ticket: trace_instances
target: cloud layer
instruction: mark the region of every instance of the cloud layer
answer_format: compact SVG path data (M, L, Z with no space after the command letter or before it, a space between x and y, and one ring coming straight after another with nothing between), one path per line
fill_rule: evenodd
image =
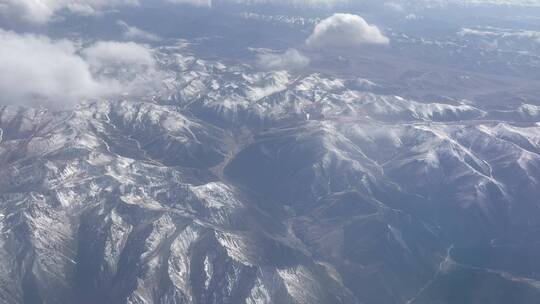
M332 48L355 47L365 44L388 44L390 39L384 36L377 26L368 24L362 17L350 14L335 14L317 24L312 34L306 41L307 45L314 48Z
M62 104L78 102L87 99L111 96L124 93L138 87L136 83L138 75L153 72L155 63L152 55L152 51L144 46L133 43L99 42L83 50L74 42L67 40L54 41L44 36L27 34L23 35L8 31L0 30L0 86L0 103L10 103L14 104L29 103L37 103Z

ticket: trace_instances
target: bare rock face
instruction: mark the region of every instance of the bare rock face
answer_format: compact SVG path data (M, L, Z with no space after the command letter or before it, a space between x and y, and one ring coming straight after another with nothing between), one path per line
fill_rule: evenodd
M215 304L442 303L537 303L540 298L539 246L534 241L540 222L539 196L540 166L540 127L532 123L531 110L524 119L523 106L502 116L467 104L421 103L395 96L381 95L355 89L352 80L335 79L316 74L296 78L285 72L257 73L179 56L169 60L185 68L172 74L171 85L157 97L131 101L94 102L63 111L6 106L0 109L0 303L211 303Z

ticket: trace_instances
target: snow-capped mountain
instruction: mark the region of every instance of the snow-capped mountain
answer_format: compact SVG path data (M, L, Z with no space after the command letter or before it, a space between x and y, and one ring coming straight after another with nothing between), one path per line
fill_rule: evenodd
M536 258L540 248L534 240L540 224L540 124L540 112L536 106L525 104L509 110L491 110L467 101L421 102L369 89L377 84L361 79L342 79L318 73L296 74L284 71L257 71L248 65L232 65L174 52L161 53L159 64L167 72L162 86L149 94L120 101L94 101L66 110L8 106L0 107L0 279L1 303L244 303L248 304L293 303L510 303L505 299L518 299L520 303L535 303L540 297L540 265ZM473 285L482 277L483 286Z

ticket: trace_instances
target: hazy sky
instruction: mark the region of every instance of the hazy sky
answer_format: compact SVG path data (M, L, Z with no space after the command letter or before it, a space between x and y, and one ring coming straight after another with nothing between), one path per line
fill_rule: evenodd
M87 16L99 18L112 12L140 6L150 1L155 5L156 0L6 0L0 0L0 20L14 25L9 30L0 28L0 89L3 93L0 102L20 104L35 99L66 103L75 103L85 99L104 98L137 92L162 81L163 73L155 62L155 50L151 45L163 41L161 33L145 28L138 27L123 20L117 20L104 31L119 31L123 34L118 40L98 39L82 40L73 30L68 37L48 36L47 29L50 25L62 21L65 16ZM361 13L345 13L341 11L350 0L214 0L213 4L210 0L157 0L169 5L206 7L211 11L230 4L243 5L247 8L261 4L273 4L283 7L308 8L320 8L325 11L314 25L303 33L304 38L287 47L263 52L256 55L256 66L263 70L287 69L292 70L306 68L312 61L309 54L322 50L345 49L366 45L371 45L383 48L392 43L392 39L381 25L375 23ZM450 4L467 5L477 5L481 3L490 3L498 5L540 5L540 0L507 1L503 0L431 0L374 2L387 11L402 12L403 18L416 17L412 8L438 7ZM512 35L540 41L537 31L510 31L504 32L463 28L460 35Z
M234 4L271 4L301 7L330 7L342 4L351 3L357 4L361 2L350 0L43 0L39 1L31 0L0 0L0 11L4 18L10 18L33 23L42 23L47 22L54 18L55 14L61 11L67 11L79 14L99 14L112 9L119 9L126 6L134 6L142 4L146 1L160 1L166 3L187 4L199 6L212 6L212 2L223 4L229 3ZM411 6L418 7L431 7L442 6L450 4L465 5L489 4L500 5L540 6L540 0L415 0L391 1L380 2L385 3L396 8L403 8Z

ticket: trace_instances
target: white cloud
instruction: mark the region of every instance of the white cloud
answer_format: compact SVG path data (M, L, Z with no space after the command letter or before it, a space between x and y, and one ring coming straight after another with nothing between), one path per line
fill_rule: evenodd
M118 21L117 23L120 28L122 29L122 33L125 39L132 40L150 41L155 42L155 41L159 41L162 39L157 35L155 34L138 28L134 26L132 26L123 21Z
M317 24L311 36L306 40L306 44L311 47L317 48L354 47L364 44L389 44L389 39L381 33L378 27L369 24L360 16L349 14L335 14Z
M306 67L310 63L310 59L295 49L290 49L285 52L280 54L259 54L257 57L257 65L262 68L268 70L281 70L298 69Z
M0 0L0 14L6 18L19 19L32 23L43 23L47 22L58 12L64 10L81 14L94 14L99 13L103 10L126 5L137 5L140 0Z
M17 33L0 30L0 88L0 103L25 104L33 103L64 104L79 102L87 99L111 97L121 94L138 92L143 89L140 80L141 75L156 74L155 64L151 50L144 46L133 43L99 42L88 48L81 50L77 44L68 40L61 40L55 41L43 36Z
M15 33L0 30L0 79L0 89L1 93L0 100L4 103L18 103L22 101L29 102L35 99L57 100L61 99L71 101L78 98L88 98L96 95L107 94L115 90L115 84L98 81L91 73L90 66L84 59L77 55L77 48L73 42L65 40L59 41L52 41L44 36L26 35L19 35Z

